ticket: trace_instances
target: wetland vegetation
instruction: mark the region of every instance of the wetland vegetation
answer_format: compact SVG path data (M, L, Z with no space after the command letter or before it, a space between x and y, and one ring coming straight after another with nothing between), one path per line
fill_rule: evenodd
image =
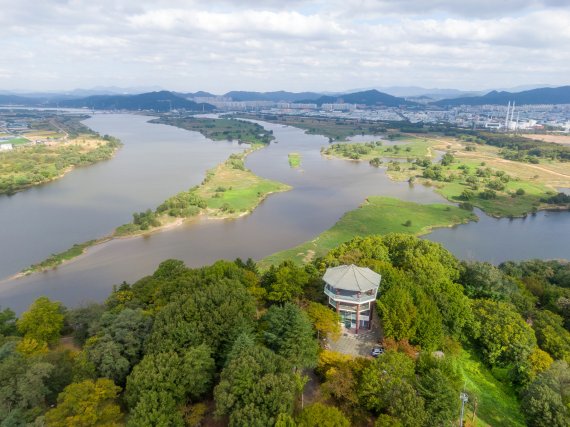
M131 237L148 233L180 224L185 220L202 214L210 218L236 218L249 213L270 194L290 190L289 186L278 182L258 177L244 166L244 158L253 150L261 148L261 145L257 145L239 154L232 154L227 161L206 172L203 182L199 185L170 197L156 208L134 213L132 222L117 227L111 235L80 244L75 245L66 251L52 255L44 261L33 265L25 269L21 274L29 274L54 268L62 263L80 255L89 247L105 242L113 238Z
M301 154L299 153L294 152L288 154L288 159L289 165L293 168L299 168L301 165Z
M268 144L273 138L272 132L268 131L258 124L233 118L219 118L187 117L170 117L165 115L150 122L170 125L182 128L187 130L199 132L207 138L217 141L225 140L230 141L235 141L252 144Z
M386 234L392 232L405 233L415 235L422 235L437 227L448 227L477 220L477 216L470 212L452 205L440 204L421 204L399 200L394 198L378 196L369 197L358 209L346 213L334 226L322 233L314 239L298 246L266 257L260 264L261 266L280 263L286 260L292 260L297 263L305 263L322 256L335 247L357 236L364 237L377 234Z
M6 120L17 120L26 123L24 130L18 130L18 136L7 142L15 144L14 149L0 152L0 194L11 194L29 187L45 183L58 178L76 167L90 165L97 162L110 159L121 145L120 140L107 135L101 136L79 122L86 117L70 116L58 116L51 113L13 114L3 113L0 117Z
M564 197L558 196L557 188L570 186L570 174L562 172L569 163L562 160L550 160L537 164L504 159L503 150L493 146L473 144L473 141L436 136L416 137L408 144L384 147L381 142L342 144L333 144L322 151L324 155L354 160L369 160L372 165L380 165L383 158L391 158L407 159L403 162L388 162L387 173L393 179L425 184L433 186L435 190L452 202L461 203L465 208L478 207L490 215L498 217L519 217L544 209L568 209L570 205ZM438 163L432 163L434 148L446 152Z

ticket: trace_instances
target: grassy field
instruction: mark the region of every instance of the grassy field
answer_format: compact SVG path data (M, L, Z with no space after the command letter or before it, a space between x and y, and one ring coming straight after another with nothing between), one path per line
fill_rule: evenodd
M545 204L541 200L555 194L558 188L570 187L570 171L568 162L544 160L537 164L502 159L499 148L485 145L475 147L471 144L450 138L416 137L411 143L400 146L396 155L387 153L383 150L394 148L381 146L375 143L345 144L333 144L322 152L326 155L355 160L369 160L393 157L408 158L408 162L388 164L387 173L393 180L406 181L411 179L416 182L429 185L449 200L456 203L467 202L495 217L519 217L538 210L557 207ZM453 161L448 164L435 166L418 161L425 157L426 152L431 154L432 150L441 150L453 155Z
M284 184L262 178L254 174L244 166L243 160L247 153L232 155L229 160L208 171L204 182L193 193L205 200L207 205L207 215L215 217L236 217L252 211L267 195L277 192L288 191L290 187Z
M293 168L299 168L301 164L301 155L298 153L292 152L294 153L289 153L288 156L289 165Z
M513 389L497 380L479 358L472 350L462 350L459 360L459 366L463 375L467 392L470 400L466 406L466 420L469 426L513 427L526 425ZM472 424L473 414L473 404L476 400L477 404L476 414L476 422Z
M155 123L161 123L176 126L187 130L200 132L207 138L218 141L236 141L254 144L268 144L273 138L272 132L268 131L258 124L236 119L223 118L217 119L188 117L184 118L174 118L165 116L150 122Z
M382 144L382 141L366 143L344 143L346 144L339 143L331 145L323 151L325 155L354 160L371 160L375 158L411 158L409 157L418 158L431 157L432 153L431 148L435 143L423 138L411 137L402 138L410 143L400 145L388 146Z
M362 206L345 214L333 227L327 230L311 241L306 242L296 247L269 256L261 261L261 265L265 267L271 264L277 264L285 260L290 259L298 263L308 262L316 257L324 256L328 251L357 236L366 236L376 234L384 234L392 232L407 233L418 235L428 233L432 228L445 227L468 222L478 218L472 213L457 207L443 204L433 204L425 205L402 201L394 198L373 196L368 198Z

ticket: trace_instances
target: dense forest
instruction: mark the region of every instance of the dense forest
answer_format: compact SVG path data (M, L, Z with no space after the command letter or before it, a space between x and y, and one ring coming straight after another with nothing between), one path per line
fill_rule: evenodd
M220 261L204 268L190 269L177 260L165 260L151 276L117 286L105 302L70 309L45 297L38 298L18 319L7 307L0 314L0 426L7 426L305 426L446 426L459 421L460 391L468 392L472 415L465 418L469 426L477 416L478 425L524 425L557 427L570 425L570 264L558 261L507 262L497 267L484 262L461 262L440 245L408 235L392 234L351 240L304 267L287 261L261 272L252 260ZM339 318L324 301L322 276L327 267L350 263L371 268L382 275L377 304L385 352L378 357L352 357L328 350L326 343L340 334ZM467 357L478 375L485 373L495 395L486 394L465 367Z

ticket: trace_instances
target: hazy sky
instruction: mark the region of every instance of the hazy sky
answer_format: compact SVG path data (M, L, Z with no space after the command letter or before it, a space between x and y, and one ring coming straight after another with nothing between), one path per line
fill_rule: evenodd
M336 91L357 88L392 86L454 87L464 89L480 89L538 83L561 85L570 83L570 0L211 0L207 1L129 0L0 0L0 90L65 90L98 86L155 86L182 91L205 90L220 93L233 89L249 90Z

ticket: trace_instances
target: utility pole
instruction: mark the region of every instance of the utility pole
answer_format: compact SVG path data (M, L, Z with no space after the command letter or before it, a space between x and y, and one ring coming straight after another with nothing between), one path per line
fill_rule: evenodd
M462 427L463 427L464 411L465 404L468 400L468 396L465 392L461 392L460 397L461 402L460 421L459 426Z

